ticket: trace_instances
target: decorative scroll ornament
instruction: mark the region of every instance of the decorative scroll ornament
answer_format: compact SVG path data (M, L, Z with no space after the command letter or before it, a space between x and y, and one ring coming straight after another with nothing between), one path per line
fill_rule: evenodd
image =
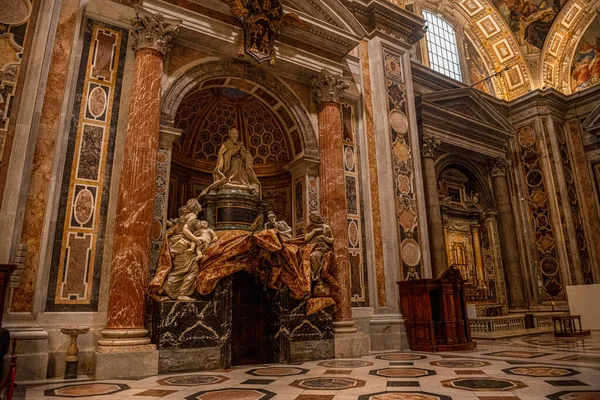
M423 135L421 142L421 156L424 157L435 158L440 145L441 145L441 141L434 138L433 136Z
M506 158L502 157L498 157L494 159L489 161L489 166L490 172L492 177L499 176L505 176L507 172L507 170L510 166L510 163Z
M325 69L322 69L319 75L314 77L312 81L315 94L315 101L320 105L329 102L340 103L340 98L341 92L350 86L350 79L337 74L333 74Z
M153 49L158 51L164 56L168 53L170 41L178 31L181 20L167 19L161 14L153 14L145 10L140 7L136 7L136 17L130 21L133 27L132 34L134 39L132 48L135 51L142 49Z
M229 5L234 16L239 19L243 26L244 33L240 38L240 43L238 51L238 56L243 57L246 52L259 63L269 60L269 66L274 66L275 62L275 52L273 46L275 39L282 29L287 26L294 26L304 30L308 26L294 13L284 13L279 0L248 0L245 7L242 0L222 0Z

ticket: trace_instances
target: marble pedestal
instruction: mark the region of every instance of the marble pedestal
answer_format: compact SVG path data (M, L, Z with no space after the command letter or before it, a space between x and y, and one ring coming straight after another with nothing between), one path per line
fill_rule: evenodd
M155 345L134 345L130 346L97 346L93 356L93 369L92 373L96 380L113 378L128 379L126 378L137 379L159 374L158 373L158 352Z
M285 360L281 360L282 363L288 362L292 363L325 359L330 359L334 357L334 338L332 322L333 320L333 306L327 308L315 314L308 316L306 314L306 303L292 298L286 299L282 296L282 301L280 308L282 315L280 319L280 324L278 336L289 343L289 357Z
M218 369L226 369L231 367L232 302L232 282L230 277L220 282L213 294L206 296L197 296L197 301L168 301L154 303L153 326L153 341L157 346L159 355L158 366L159 373L169 373ZM287 289L279 291L268 290L265 320L265 344L268 350L268 362L282 364L324 359L334 358L334 337L332 323L333 306L310 316L306 316L306 303L289 297Z
M210 227L215 230L251 230L251 226L258 215L265 217L264 214L267 203L263 201L257 196L251 194L247 191L234 189L223 189L218 192L212 192L201 197L199 201L203 208L198 218L207 220Z
M197 296L198 300L194 301L166 301L154 303L153 322L153 341L156 345L159 353L158 367L159 373L167 373L231 368L230 346L231 322L231 280L227 278L220 282L214 292L207 296Z

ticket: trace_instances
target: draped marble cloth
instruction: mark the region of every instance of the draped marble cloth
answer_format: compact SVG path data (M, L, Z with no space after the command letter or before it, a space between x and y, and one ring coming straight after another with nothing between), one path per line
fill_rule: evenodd
M273 228L253 233L239 230L223 231L218 232L218 240L206 250L200 264L200 271L196 279L196 290L203 295L211 293L221 279L243 270L258 277L262 284L272 289L278 289L284 286L288 287L292 297L299 300L305 299L311 294L310 263L310 255L317 244L305 243L301 238L284 241L278 231ZM321 271L321 279L330 286L331 297L307 298L307 315L313 314L331 305L339 305L340 287L334 278L336 263L334 252L327 252L323 258L323 267ZM155 295L162 286L172 268L169 246L169 238L177 232L175 226L166 232L159 258L158 269L148 288L150 295Z

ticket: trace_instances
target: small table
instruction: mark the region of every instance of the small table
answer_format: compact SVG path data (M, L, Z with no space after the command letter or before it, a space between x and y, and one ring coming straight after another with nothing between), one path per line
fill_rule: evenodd
M590 330L582 330L581 320L580 315L562 315L560 316L552 316L554 332L554 337L565 337L582 336L591 335Z

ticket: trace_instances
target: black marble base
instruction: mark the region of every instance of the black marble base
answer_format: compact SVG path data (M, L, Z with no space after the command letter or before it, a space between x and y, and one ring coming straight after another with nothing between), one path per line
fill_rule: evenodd
M153 324L153 340L159 351L159 373L183 372L231 367L232 297L232 280L227 278L221 281L213 293L207 296L196 296L197 301L167 301L154 303ZM267 307L265 338L269 356L268 362L282 364L334 358L334 350L332 320L333 306L310 316L306 316L306 302L289 298L287 288L279 291L270 290L266 297Z
M251 226L256 217L260 215L264 218L264 214L267 203L246 191L238 190L222 190L217 193L212 192L200 198L199 201L204 210L199 214L199 218L207 220L210 227L216 230L251 230Z
M221 347L205 347L203 348L171 350L159 350L159 373L173 373L206 370L212 370L221 368Z
M76 379L78 375L78 361L67 361L66 363L64 379Z

